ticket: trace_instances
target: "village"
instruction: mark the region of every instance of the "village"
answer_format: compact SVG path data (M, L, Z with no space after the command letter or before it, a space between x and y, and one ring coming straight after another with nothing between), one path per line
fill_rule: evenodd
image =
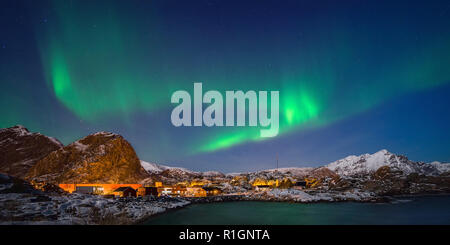
M171 185L166 185L159 181L157 181L150 185L146 184L60 184L57 186L69 193L73 193L95 195L100 195L109 198L147 197L162 197L166 196L175 197L203 197L223 195L238 195L244 193L225 191L223 187L224 183L216 182L212 182L208 180L194 180L181 182ZM290 179L274 179L270 180L256 179L250 184L251 189L245 191L246 193L251 192L261 192L268 191L272 189L284 189L291 188L300 190L308 188L313 188L317 183L317 179L311 178L307 178L295 182ZM230 182L231 185L240 185L247 180L242 176L235 176Z

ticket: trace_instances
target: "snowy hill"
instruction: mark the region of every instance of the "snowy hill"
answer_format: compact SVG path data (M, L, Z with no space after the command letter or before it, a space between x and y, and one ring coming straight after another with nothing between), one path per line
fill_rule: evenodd
M438 175L450 170L450 164L443 164L438 162L434 162L431 164L420 162L413 162L404 156L391 153L386 150L382 150L372 154L365 154L358 156L353 155L326 165L326 167L340 175L346 176L350 176L373 173L381 167L384 166L389 166L391 169L401 171L406 175L413 173L428 175Z
M416 162L410 160L405 156L394 154L386 150L382 150L372 154L365 154L358 156L352 155L324 166L326 168L342 176L350 176L365 175L373 173L383 166L388 166L394 171L400 171L405 175L416 173L431 176L436 176L450 171L450 163L446 163L434 162L430 163ZM196 172L184 168L172 167L141 161L141 165L148 173L156 175L167 175L171 177L183 179L186 177L216 177L227 176L230 178L239 175L246 175L251 179L260 178L264 179L283 178L287 176L296 177L302 177L312 175L317 175L316 171L324 168L318 167L319 168L304 167L296 167L273 169L269 169L260 171L243 173L235 173L223 175L222 173L214 171L202 172Z
M450 172L450 163L443 163L436 161L432 162L429 164L433 166L441 173L443 173Z
M141 160L141 166L149 173L153 174L157 174L162 172L166 170L177 170L183 172L192 173L196 173L194 172L184 168L175 167L171 167L163 165L160 165L155 163L151 163L144 161Z
M287 168L270 169L262 171L263 172L279 172L285 174L291 173L289 174L291 174L300 176L309 174L310 172L314 170L314 168L310 167L285 167Z
M173 175L187 175L191 176L193 175L197 176L210 177L224 176L224 174L220 172L216 171L198 172L179 167L172 167L144 161L141 160L141 166L150 174L160 174L164 172L165 170L165 173L169 173Z
M166 184L174 184L180 182L206 178L207 179L217 179L217 178L221 179L225 177L224 174L216 171L198 172L179 167L172 167L144 161L141 160L141 165L147 172L151 176L149 180L147 180L151 182L160 181Z

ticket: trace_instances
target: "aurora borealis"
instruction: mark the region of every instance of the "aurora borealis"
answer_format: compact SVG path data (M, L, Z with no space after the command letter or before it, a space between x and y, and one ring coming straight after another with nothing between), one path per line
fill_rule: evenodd
M314 166L349 155L376 151L385 148L419 161L450 161L450 109L450 3L446 1L238 1L231 0L161 1L60 1L8 1L1 2L0 69L0 128L21 124L32 130L56 137L66 144L96 131L112 131L123 135L134 147L142 160L180 166L198 170L243 171L274 167L275 155L279 153L281 166ZM174 106L170 101L171 94L178 90L192 91L193 82L202 82L205 90L280 91L280 134L273 139L260 137L260 127L174 128L170 122L170 113Z

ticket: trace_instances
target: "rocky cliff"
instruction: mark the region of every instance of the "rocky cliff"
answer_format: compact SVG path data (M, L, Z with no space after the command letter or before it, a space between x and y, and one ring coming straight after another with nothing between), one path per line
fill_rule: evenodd
M28 172L30 168L36 164L40 160L50 153L63 147L63 145L57 140L53 138L45 136L39 133L30 133L24 126L15 126L10 128L0 129L0 172L19 178L24 178Z
M120 135L104 132L100 132L86 137L51 153L39 161L30 170L25 179L38 182L61 183L129 183L139 183L149 176L147 172L143 169L137 156L132 146Z

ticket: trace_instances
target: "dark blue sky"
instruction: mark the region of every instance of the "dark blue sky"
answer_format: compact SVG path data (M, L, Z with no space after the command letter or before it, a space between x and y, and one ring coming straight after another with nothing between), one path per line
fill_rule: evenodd
M206 1L57 1L5 0L0 5L0 128L18 124L57 138L66 144L97 131L112 131L123 135L135 148L140 158L147 161L180 166L197 170L217 170L227 172L254 170L275 167L275 157L278 152L281 166L318 166L352 154L372 153L384 148L419 161L450 161L449 129L450 77L450 3L445 1ZM276 138L265 139L259 138L259 128L175 128L170 122L170 113L174 106L169 99L175 90L191 90L194 82L203 82L204 90L280 90L280 133Z

